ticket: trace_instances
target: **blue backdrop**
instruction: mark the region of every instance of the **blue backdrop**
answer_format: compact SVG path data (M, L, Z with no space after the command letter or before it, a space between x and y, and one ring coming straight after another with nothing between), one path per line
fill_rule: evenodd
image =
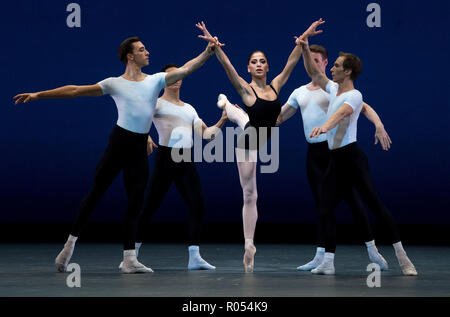
M122 75L124 67L117 58L117 47L124 38L135 35L140 36L150 53L150 65L143 70L148 73L157 73L164 64L172 62L182 64L202 52L206 43L197 37L196 22L204 20L210 31L226 43L225 51L242 77L249 80L246 67L248 53L261 48L267 55L270 67L269 81L281 71L294 45L293 36L299 35L316 19L322 16L327 23L321 28L325 31L310 41L328 47L331 65L341 50L357 54L363 60L363 73L355 84L369 104L378 112L394 143L389 153L374 145L374 128L365 117L359 117L358 142L368 155L372 173L378 192L399 223L450 224L450 168L448 163L450 139L448 129L450 114L448 94L449 84L449 1L430 0L426 2L404 1L375 1L381 6L381 27L370 28L366 23L368 1L233 1L77 1L81 9L81 27L68 27L66 9L70 1L16 1L1 4L2 60L0 123L0 142L2 149L0 169L0 222L72 222L80 202L91 186L95 167L107 143L107 138L117 119L116 107L110 96L60 100L45 100L14 106L12 97L18 93L45 90L69 84L93 84L107 77ZM299 113L281 127L280 134L280 168L276 174L258 174L259 222L312 222L316 220L312 196L305 175L306 144ZM241 222L242 195L235 163L198 163L198 168L203 184L207 213L205 222ZM242 103L216 58L212 57L203 67L183 82L181 98L194 106L206 124L214 124L221 114L215 105L218 93L226 93L232 102ZM93 217L93 221L116 222L122 219L127 204L121 176L114 183L103 199ZM173 187L156 215L155 221L184 221L188 210ZM283 104L294 89L309 82L301 60L280 94ZM338 222L350 222L349 212L342 206L338 212ZM153 126L150 135L158 139Z

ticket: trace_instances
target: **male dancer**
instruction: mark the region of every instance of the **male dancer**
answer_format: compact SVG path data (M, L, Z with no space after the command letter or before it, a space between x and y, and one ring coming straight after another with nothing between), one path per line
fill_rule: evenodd
M321 184L324 175L328 167L330 159L330 152L326 140L326 135L322 135L318 138L309 138L312 128L326 122L329 103L329 95L324 91L314 82L310 83L294 90L290 96L287 103L283 106L277 121L278 125L292 117L300 107L302 117L305 135L308 145L306 164L308 181L314 196L316 207L318 206ZM370 260L380 265L381 270L386 270L388 266L386 261L377 250L366 212L354 189L350 190L352 191L347 192L344 198L348 204L359 229L366 244ZM325 235L327 215L319 214L318 243L316 254L313 260L304 265L298 267L297 270L304 271L310 271L314 269L322 263L325 252ZM390 146L391 142L377 113L367 104L363 103L362 111L366 116L376 127L375 140L375 145L379 140L384 150L388 150ZM327 51L323 46L317 45L310 45L311 55L315 64L320 71L325 74L328 57Z
M402 271L404 275L417 275L417 271L404 250L392 216L377 195L370 175L367 157L360 147L356 144L357 120L362 108L362 94L354 88L354 80L360 75L362 68L361 60L355 55L348 53L341 53L331 70L334 81L329 80L316 66L313 61L308 44L308 35L300 40L303 50L306 70L313 81L330 94L330 99L326 122L319 127L314 127L309 137L317 137L321 134L326 133L328 146L331 151L331 161L323 180L319 204L319 213L328 215L327 231L325 234L326 248L323 262L311 272L315 274L334 274L335 227L334 210L342 200L344 193L354 187L372 212L387 225L386 228L389 234Z
M132 37L123 41L119 47L119 59L127 65L124 74L119 77L110 77L96 84L83 86L68 85L51 90L32 93L24 93L16 95L16 104L46 98L69 98L85 96L100 96L104 94L110 94L115 101L118 111L118 121L110 136L108 145L95 171L94 183L87 197L82 201L78 214L67 241L55 260L56 267L59 272L64 272L74 251L75 243L93 210L117 175L123 170L124 180L128 201L124 222L125 235L122 273L146 273L152 270L137 261L135 249L135 243L138 218L143 202L146 184L148 179L147 140L157 98L161 89L182 79L203 65L210 56L214 54L214 45L210 43L201 54L173 72L148 75L142 72L142 68L149 64L149 53L138 37Z
M224 109L220 119L215 125L208 127L199 117L194 107L180 100L180 91L182 79L169 86L165 87L163 95L158 99L153 120L159 136L159 147L155 145L149 135L148 142L149 155L153 150L153 146L157 148L155 155L155 165L151 178L145 206L140 218L137 234L136 245L136 255L138 255L139 249L145 239L146 228L153 214L157 211L172 183L174 183L189 208L188 231L188 247L189 255L188 270L212 270L216 268L207 262L200 256L199 249L201 230L201 224L204 213L204 203L200 179L191 155L193 143L192 130L210 142L228 120ZM170 73L180 68L175 64L168 64L160 71ZM173 160L172 154L180 154L189 160L178 162Z

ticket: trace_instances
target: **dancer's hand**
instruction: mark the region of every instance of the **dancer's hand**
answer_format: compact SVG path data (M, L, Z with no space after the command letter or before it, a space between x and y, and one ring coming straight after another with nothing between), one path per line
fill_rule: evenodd
M326 22L321 19L323 18L320 18L320 19L312 23L310 27L306 30L300 38L296 37L296 43L297 45L302 44L306 44L304 43L305 39L307 42L307 38L311 36L314 36L323 32L323 30L317 30L315 29L324 23Z
M217 46L222 47L226 44L224 44L219 42L218 38L217 37L213 37L206 28L206 26L204 22L203 21L201 22L196 24L196 27L200 29L203 33L203 35L198 35L198 37L203 39Z
M310 136L311 138L315 137L319 137L322 134L327 133L327 129L323 127L315 127L311 132Z
M148 155L152 154L153 150L153 147L157 148L159 147L155 144L150 136L148 136L147 147L147 153Z
M281 113L277 118L275 127L276 125L277 127L281 125L283 121L282 120Z
M381 145L383 150L388 151L392 142L387 132L385 131L384 126L382 126L376 128L375 137L375 145L379 143L377 142L379 141Z
M13 97L13 99L18 99L14 101L16 105L21 102L26 103L30 101L36 100L40 99L39 98L37 93L22 93L24 94L19 94Z

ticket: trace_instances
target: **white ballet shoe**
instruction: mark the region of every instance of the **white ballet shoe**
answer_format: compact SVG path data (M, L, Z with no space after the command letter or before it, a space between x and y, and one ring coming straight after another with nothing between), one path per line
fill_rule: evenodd
M141 263L136 260L134 261L128 261L124 260L121 267L121 272L127 274L146 273L153 273L153 271L151 268L147 267Z
M334 275L335 273L335 269L333 264L331 263L325 264L324 262L316 268L311 270L312 274L323 275Z
M147 267L138 261L136 255L136 251L134 250L124 250L124 255L122 264L121 268L121 272L126 274L145 273L152 273L153 271L152 269Z
M227 103L229 103L228 99L227 99L226 95L222 94L219 94L218 99L217 106L219 107L217 108L224 109Z
M385 271L388 270L388 264L387 262L382 255L378 252L374 253L369 253L369 258L373 264L374 263L375 263L379 265L381 271Z
M74 249L74 242L72 245L70 242L66 242L63 249L62 250L55 259L55 265L56 267L58 272L66 272L67 266L72 256Z
M406 254L406 252L396 252L396 255L401 269L403 274L407 276L417 276L418 274L413 264L410 260Z

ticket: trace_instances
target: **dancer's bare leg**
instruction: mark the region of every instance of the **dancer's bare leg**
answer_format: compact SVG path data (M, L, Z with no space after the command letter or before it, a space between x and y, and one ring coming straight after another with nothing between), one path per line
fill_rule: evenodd
M254 262L254 257L256 250L253 241L258 215L257 210L257 187L256 182L257 150L245 150L237 148L236 151L236 155L241 186L243 191L243 223L245 243L245 252L243 261L245 272L253 272Z

